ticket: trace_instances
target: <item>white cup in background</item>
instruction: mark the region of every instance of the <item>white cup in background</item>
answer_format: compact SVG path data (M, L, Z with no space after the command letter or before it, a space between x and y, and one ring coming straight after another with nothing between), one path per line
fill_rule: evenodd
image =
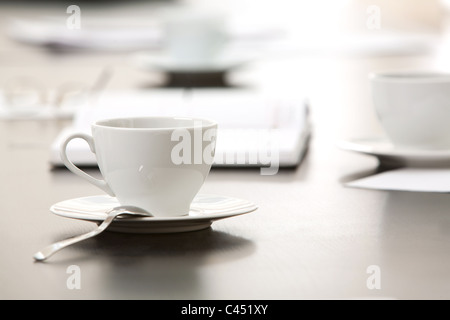
M215 12L205 11L184 10L184 11L175 12L167 16L165 20L165 31L164 46L169 59L175 63L185 66L199 66L199 67L213 63L222 52L226 42L225 21L225 17L221 14Z
M138 207L156 216L181 216L189 213L191 203L203 184L210 170L214 156L217 125L214 121L202 119L167 117L145 117L143 118L122 118L99 121L92 125L92 136L84 133L74 133L65 138L61 146L61 156L64 163L69 170L98 187L110 195L116 197L121 206L129 206ZM103 179L97 179L89 175L77 167L68 159L66 150L69 142L76 138L80 138L86 141L97 158L97 162Z
M373 73L369 76L371 84L373 102L375 110L386 133L394 145L399 148L433 150L450 149L450 74L427 72L394 72L392 73Z

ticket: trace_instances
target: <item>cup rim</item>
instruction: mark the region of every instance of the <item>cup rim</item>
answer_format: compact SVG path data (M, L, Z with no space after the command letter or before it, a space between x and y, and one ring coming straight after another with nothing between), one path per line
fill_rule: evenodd
M98 120L92 124L92 127L105 128L113 130L134 131L171 131L179 129L185 129L208 128L212 128L217 126L217 122L213 120L205 118L184 116L133 116L131 117L119 117L109 118ZM151 120L189 120L194 122L197 121L201 121L202 125L198 127L194 125L178 126L156 127L158 128L144 127L125 127L109 125L106 124L113 121L124 120Z
M399 83L443 83L450 82L450 73L443 72L437 71L389 71L385 72L373 72L369 73L369 79L372 81L384 82Z

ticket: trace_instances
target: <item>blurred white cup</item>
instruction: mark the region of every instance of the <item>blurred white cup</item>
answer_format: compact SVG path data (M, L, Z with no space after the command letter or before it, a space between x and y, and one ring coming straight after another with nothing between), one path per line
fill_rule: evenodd
M218 13L208 11L204 11L182 10L184 11L175 12L165 18L165 38L164 43L167 55L174 63L187 66L199 66L199 67L213 63L222 52L226 41L225 24L225 17Z
M450 74L427 72L397 72L395 73L374 73L370 74L374 108L384 129L394 145L402 148L431 150L450 149Z

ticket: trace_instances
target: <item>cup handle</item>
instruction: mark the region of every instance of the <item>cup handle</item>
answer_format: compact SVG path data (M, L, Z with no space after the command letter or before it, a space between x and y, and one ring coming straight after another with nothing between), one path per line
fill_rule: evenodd
M61 145L60 151L60 155L62 160L65 165L70 171L91 183L104 191L109 195L113 197L116 196L104 179L97 179L86 173L73 164L69 159L67 155L67 146L70 141L77 138L81 138L87 142L90 148L91 152L95 153L95 147L93 139L90 135L82 133L75 133L70 135L65 138Z

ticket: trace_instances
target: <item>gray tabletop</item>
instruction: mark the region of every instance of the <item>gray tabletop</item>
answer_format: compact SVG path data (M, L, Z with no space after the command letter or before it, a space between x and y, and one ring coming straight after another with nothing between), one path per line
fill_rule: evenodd
M48 210L51 205L62 200L100 194L99 190L64 169L52 169L49 164L49 146L57 135L70 122L61 120L0 121L0 190L2 206L0 277L0 299L317 299L446 299L450 298L450 197L446 194L378 191L347 188L342 182L376 171L378 164L375 158L344 152L336 147L337 139L381 134L371 106L366 73L379 69L433 66L434 54L422 53L413 55L373 57L323 55L294 57L264 61L233 74L234 79L272 89L300 91L308 95L312 109L313 133L308 151L298 168L282 170L274 176L265 176L255 169L213 169L200 192L233 196L255 202L260 207L256 212L215 222L209 229L189 233L137 235L107 232L61 251L45 263L34 263L32 254L52 242L95 229L95 224L56 216ZM41 49L24 46L3 39L2 57L0 61L2 82L17 75L32 74L51 87L67 79L93 79L99 71L99 65L123 61L123 54L53 55ZM137 87L146 88L161 81L161 76L124 67L109 89Z

